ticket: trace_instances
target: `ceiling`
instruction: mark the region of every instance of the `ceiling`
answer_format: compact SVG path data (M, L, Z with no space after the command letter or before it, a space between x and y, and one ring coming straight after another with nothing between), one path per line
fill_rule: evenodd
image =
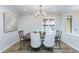
M47 13L63 13L72 11L77 10L79 10L79 5L42 5L42 7L46 14ZM17 11L17 13L21 15L24 14L35 14L33 13L37 12L39 6L37 5L5 5L5 7L7 7Z

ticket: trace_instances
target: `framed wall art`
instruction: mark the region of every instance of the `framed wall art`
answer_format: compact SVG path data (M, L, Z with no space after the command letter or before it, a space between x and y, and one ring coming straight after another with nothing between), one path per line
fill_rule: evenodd
M12 32L18 30L18 17L9 13L3 13L4 25L4 31L5 33L10 32Z

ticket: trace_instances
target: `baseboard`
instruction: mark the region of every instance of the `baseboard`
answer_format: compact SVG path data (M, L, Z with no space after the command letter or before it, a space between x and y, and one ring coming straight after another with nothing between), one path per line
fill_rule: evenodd
M4 51L13 45L19 41L20 40L17 40L11 44L3 49L3 50L0 51L0 53L4 52Z
M70 46L74 49L78 51L79 51L79 48L75 47L74 45L67 42L63 40L62 41Z

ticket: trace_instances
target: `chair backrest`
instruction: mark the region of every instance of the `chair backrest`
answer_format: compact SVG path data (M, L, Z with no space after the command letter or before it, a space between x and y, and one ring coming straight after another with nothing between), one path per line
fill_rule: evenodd
M20 40L24 35L24 34L23 30L19 31L18 32Z
M46 31L45 33L45 31L43 32L39 31L40 37L41 38L45 38Z
M56 32L56 36L54 37L59 37L57 38L61 39L62 33L61 31L57 30Z
M53 47L55 43L55 32L51 32L53 33L46 33L44 41L44 45L48 47Z
M59 39L61 39L62 35L62 32L60 31Z
M60 33L58 29L56 32L56 37L59 37Z
M41 42L40 35L39 33L31 33L31 47L34 48L39 48L41 46Z

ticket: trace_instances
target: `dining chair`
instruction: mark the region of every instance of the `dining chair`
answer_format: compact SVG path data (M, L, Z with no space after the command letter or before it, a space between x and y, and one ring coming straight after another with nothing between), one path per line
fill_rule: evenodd
M24 35L24 31L22 30L20 31L18 31L19 36L20 40L20 50L25 44L26 42L27 44L28 46L29 44L30 39L26 39L28 38Z
M45 31L43 32L39 31L40 37L42 39L46 38L45 37L46 32Z
M56 32L55 39L55 43L56 45L59 44L59 49L61 49L61 40L62 32L58 30Z
M46 48L53 50L53 46L55 45L55 32L50 33L46 32L45 38L43 42L43 44L45 47Z
M31 48L36 49L40 48L41 47L41 43L40 34L36 32L35 33L31 33Z

